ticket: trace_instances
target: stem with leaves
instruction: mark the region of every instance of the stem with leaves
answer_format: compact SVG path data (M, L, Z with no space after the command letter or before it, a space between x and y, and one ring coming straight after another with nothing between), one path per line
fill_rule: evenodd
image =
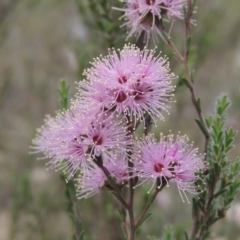
M240 159L238 158L234 161L229 161L227 154L233 147L233 143L236 132L234 129L224 129L224 125L226 118L226 110L230 104L230 102L227 96L220 97L217 102L216 112L214 116L211 116L206 119L206 124L211 135L211 140L208 147L208 170L201 178L205 178L205 182L200 181L199 184L202 191L197 200L193 198L193 228L190 240L204 240L210 235L210 227L217 221L225 216L225 212L229 208L240 188L240 180L238 176L240 169Z
M190 66L189 61L189 57L191 50L191 18L193 14L195 3L197 1L188 0L187 7L184 11L185 17L185 49L183 54L180 52L173 42L171 38L162 25L159 26L161 31L163 32L166 39L165 40L169 47L171 48L185 68L186 78L182 78L181 80L190 91L192 103L197 113L199 119L196 119L196 122L199 127L205 138L205 145L204 150L207 155L207 153L210 136L203 117L202 115L202 111L201 107L200 98L197 97L195 92L193 75Z
M149 217L150 217L151 213L147 214L148 211L150 207L154 201L156 197L161 190L165 185L164 185L160 188L156 187L155 192L151 195L153 196L150 196L144 209L142 213L138 219L135 225L136 229Z

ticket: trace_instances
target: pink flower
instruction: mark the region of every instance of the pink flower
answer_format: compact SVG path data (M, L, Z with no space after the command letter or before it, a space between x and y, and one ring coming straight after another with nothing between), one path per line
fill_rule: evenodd
M167 15L169 19L173 18L184 19L184 14L183 10L185 6L186 8L186 0L162 0L162 4L161 2L160 6L162 13Z
M44 126L39 130L38 135L34 141L33 139L33 153L43 152L46 158L51 158L48 164L49 168L58 170L63 168L69 175L68 179L72 177L77 171L85 171L91 161L97 156L103 155L102 156L104 160L109 160L113 155L113 150L116 154L119 152L126 152L129 145L131 145L131 140L124 125L117 119L112 116L106 119L84 115L81 113L72 110L64 113L59 113L55 119L51 118L47 118Z
M196 174L204 168L203 156L197 154L197 150L192 148L192 145L188 143L188 140L186 136L181 137L177 136L175 139L172 134L164 138L161 134L160 138L160 142L156 142L153 136L146 137L144 140L138 142L138 151L136 151L134 161L135 159L134 165L135 171L138 176L140 180L140 184L147 182L152 182L152 188L156 183L160 189L163 184L175 183L177 186L181 197L184 201L184 198L188 199L185 192L189 192L196 195L197 191L194 183L199 179Z
M38 130L38 135L33 141L32 152L37 153L41 152L44 153L45 157L50 159L47 165L50 169L54 169L58 170L63 169L69 173L70 177L74 175L81 165L84 169L87 164L87 157L86 153L89 147L81 143L81 132L76 130L79 126L75 120L75 115L70 111L63 113L58 113L56 117L52 118L48 117L45 122L44 126Z
M78 177L77 182L77 195L79 199L86 198L88 198L94 195L99 194L100 194L104 186L111 188L111 186L101 168L99 168L96 164L92 163L91 163L86 171ZM126 184L129 178L129 173L127 161L126 154L121 154L117 156L116 155L110 160L104 162L104 165L108 170L112 177L118 185L122 185Z
M100 194L103 187L104 187L107 180L107 178L102 170L95 164L90 164L92 165L89 165L87 170L83 173L76 179L77 181L77 196L79 199L92 197L93 196L97 194Z
M177 18L182 19L184 18L183 9L186 5L186 0L124 0L125 4L126 3L124 8L113 8L113 9L125 12L123 17L127 21L121 26L127 26L130 30L128 36L129 37L133 35L137 35L137 39L143 32L145 37L145 42L146 40L147 44L151 36L154 42L157 42L158 36L162 37L164 40L161 30L160 25L162 28L162 21L166 16L171 21Z
M95 106L95 112L104 113L111 113L124 114L127 118L136 123L138 120L143 121L145 114L150 115L154 121L158 118L163 118L162 111L168 111L168 107L166 103L170 102L174 88L171 84L171 80L174 79L174 74L170 73L169 64L166 58L158 56L154 57L155 51L145 49L142 51L134 46L126 45L123 49L118 51L112 50L108 56L95 59L91 68L85 71L85 73L87 80L79 83L80 89L79 98L78 102L87 101L90 107Z
M122 153L115 156L114 155L111 162L110 160L106 166L111 175L115 180L118 185L122 185L126 184L129 179L129 172L132 171L128 166L128 160L129 156L127 156L127 154Z

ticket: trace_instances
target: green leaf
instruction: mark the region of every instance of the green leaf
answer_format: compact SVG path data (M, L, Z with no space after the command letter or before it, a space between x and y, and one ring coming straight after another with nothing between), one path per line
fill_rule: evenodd
M201 101L199 97L197 100L197 103L198 109L201 109Z
M125 225L123 222L121 225L124 235L125 239L128 240L128 235L126 230Z
M186 48L189 53L191 46L191 35L189 35L186 42Z
M141 226L145 220L147 220L152 214L153 213L149 213L145 215L143 219L139 222L137 226L136 225L137 228Z
M193 68L191 71L191 74L190 78L191 76L191 80L194 84L194 76L195 70ZM193 51L192 50L192 52L193 52ZM193 54L192 53L192 55L193 55Z
M168 225L164 227L164 238L162 239L167 240L174 240L176 239L174 235L175 235L175 232L172 226L170 225Z
M225 188L221 190L214 194L214 198L216 198L222 194L226 192L227 189Z
M109 191L111 192L122 205L122 206L126 208L127 206L126 205L119 196L114 190Z
M196 4L196 0L193 0L192 4L192 8L191 11L193 12Z
M206 118L205 121L208 128L210 128L212 124L213 118L211 115L210 117Z
M118 209L118 212L120 216L122 221L124 221L126 217L126 211L123 209Z
M186 78L182 78L182 82L189 88L191 88L191 86L189 82Z
M217 100L217 109L216 113L220 115L221 117L230 104L230 101L227 95L225 95L223 96Z
M208 133L205 127L200 120L196 119L195 120L200 129L204 134L204 135L208 135Z
M154 194L150 196L147 201L146 205L150 205L154 202L155 198Z
M198 206L197 199L196 198L192 198L192 217L197 216L199 211L198 210Z
M223 141L223 132L222 131L218 133L217 138L217 142L222 143Z
M219 154L219 147L215 145L213 147L215 155L218 156Z
M60 82L60 87L58 91L59 95L60 100L59 98L60 105L62 109L66 109L68 108L68 104L69 86L68 87L64 79L61 79Z
M187 20L187 16L188 16L186 7L183 8L184 16L184 20L186 21Z
M80 240L84 240L85 232L83 230L80 235Z
M184 85L184 84L181 77L179 77L179 79L176 85L176 86L175 93L177 89Z
M185 240L189 240L189 239L188 235L186 231L184 231Z

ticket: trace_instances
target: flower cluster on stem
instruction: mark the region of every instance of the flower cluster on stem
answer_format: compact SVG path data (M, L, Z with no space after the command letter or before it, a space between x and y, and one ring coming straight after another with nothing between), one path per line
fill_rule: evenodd
M204 168L203 155L198 154L197 150L193 148L186 136L176 136L170 135L165 137L161 134L159 142L150 134L152 123L164 118L164 113L169 113L169 108L175 87L171 82L177 78L170 70L168 59L160 54L156 55L156 50L140 49L133 45L125 45L122 50L109 49L109 54L95 59L91 64L92 66L84 72L85 80L78 83L78 94L72 102L70 109L57 114L55 118L47 117L44 126L38 130L38 136L33 140L32 153L43 152L45 158L49 158L48 167L57 170L63 170L67 175L67 180L71 179L78 175L76 179L77 195L79 199L88 198L101 193L104 187L112 192L124 209L128 212L129 222L124 218L126 230L129 240L135 240L135 231L140 225L157 194L166 186L175 184L183 201L188 200L186 192L197 195L198 191L195 187L195 183L199 178L197 174ZM144 31L148 28L152 30L166 16L170 18L183 18L181 10L185 1L156 0L146 1L126 1L127 8L123 10L130 20L135 15L139 18L134 20L135 25L145 26ZM147 183L151 184L149 192L155 187L154 192L143 212L135 222L134 205L134 195L136 187ZM136 130L141 123L144 127L145 138L137 139L135 135ZM125 185L129 187L128 200L123 196L121 190ZM132 32L139 31L133 28ZM135 8L131 13L130 8Z

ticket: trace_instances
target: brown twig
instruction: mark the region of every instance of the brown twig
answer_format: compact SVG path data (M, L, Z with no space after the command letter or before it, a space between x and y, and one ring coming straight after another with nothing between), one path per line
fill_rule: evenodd
M177 56L180 61L183 65L185 69L186 75L187 84L186 85L190 91L192 104L196 110L199 119L206 131L202 131L204 135L205 139L205 143L204 150L207 156L207 149L209 141L210 136L208 131L203 117L201 108L198 102L198 99L195 92L193 81L190 70L189 63L189 59L190 49L186 48L183 55L180 52L164 29L162 25L161 27L161 31L163 31L168 38L167 37L166 42L168 45L173 51ZM185 33L186 43L189 38L190 38L191 22L191 18L193 13L192 4L191 0L188 0L188 2L187 7L188 5L187 15L185 21Z
M128 210L130 226L130 236L129 240L134 240L135 238L135 232L136 228L135 228L134 211L134 179L132 178L130 178L129 183L129 195ZM129 166L131 166L133 165L132 162L129 161Z
M109 181L109 183L114 190L117 195L117 197L118 197L121 204L126 208L128 208L128 204L124 198L119 188L116 184L113 179L111 181L111 175L106 167L105 168L103 164L102 157L100 156L98 157L97 157L93 160L96 165L101 169Z
M82 233L82 227L80 215L78 207L78 199L76 198L75 197L73 201L73 205L74 209L73 210L76 222L75 234L76 238L76 239L80 239L80 237Z

